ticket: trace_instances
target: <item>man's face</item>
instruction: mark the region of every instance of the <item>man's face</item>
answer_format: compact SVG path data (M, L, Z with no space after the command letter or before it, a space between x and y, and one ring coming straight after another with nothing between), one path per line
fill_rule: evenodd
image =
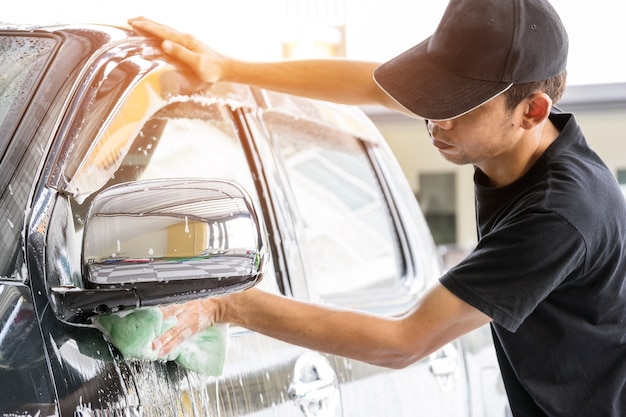
M503 163L513 150L517 142L515 126L520 126L515 121L517 111L508 111L506 107L506 97L500 95L468 113L457 118L440 121L427 121L428 128L434 145L445 159L455 164L472 164L482 168L490 166L502 159Z

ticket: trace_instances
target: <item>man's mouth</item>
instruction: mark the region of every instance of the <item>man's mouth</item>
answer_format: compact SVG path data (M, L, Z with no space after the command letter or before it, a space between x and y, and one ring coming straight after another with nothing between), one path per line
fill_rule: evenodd
M441 150L445 150L450 148L453 146L451 145L446 143L438 140L433 137L433 141L432 142L435 147Z
M437 126L429 120L425 120L427 130L434 146L440 150L445 150L449 149L454 146L446 142L440 140L435 137L438 132Z

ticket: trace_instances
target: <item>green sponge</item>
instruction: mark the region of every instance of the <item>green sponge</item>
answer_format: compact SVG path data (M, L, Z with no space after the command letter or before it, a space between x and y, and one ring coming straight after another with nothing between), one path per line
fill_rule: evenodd
M191 337L182 344L179 349L175 361L182 366L195 371L204 375L217 376L221 375L226 356L226 349L228 338L228 333L225 325L218 325L209 328Z
M156 307L136 309L128 312L122 312L95 317L93 321L94 327L98 328L126 359L155 360L164 360L175 361L181 366L204 375L213 376L220 376L222 373L228 347L228 325L215 325L192 336L181 343L165 357L159 357L157 352L152 348L152 341L177 323L175 318L164 320L160 309Z
M129 358L149 360L154 360L158 359L158 353L152 349L152 342L162 331L162 316L161 311L157 308L150 308L148 309L139 309L127 312L99 316L94 323L96 327L100 329L114 346L120 351L125 358Z

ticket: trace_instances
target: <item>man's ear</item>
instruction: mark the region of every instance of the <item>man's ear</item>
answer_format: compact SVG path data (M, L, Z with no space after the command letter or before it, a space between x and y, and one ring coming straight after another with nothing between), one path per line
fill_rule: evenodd
M552 106L552 100L548 95L542 92L537 92L528 97L525 101L526 103L526 107L523 119L523 127L527 129L531 128L543 122L549 116Z

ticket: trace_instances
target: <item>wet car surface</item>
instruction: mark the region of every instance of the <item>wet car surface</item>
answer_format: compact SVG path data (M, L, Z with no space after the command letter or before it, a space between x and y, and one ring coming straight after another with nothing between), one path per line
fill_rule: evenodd
M394 158L372 123L359 110L226 83L205 85L163 54L154 42L124 29L102 26L63 26L40 28L0 28L0 251L0 415L63 416L378 416L387 415L496 416L505 414L505 399L487 329L480 330L405 369L394 371L293 346L238 327L230 327L230 343L222 376L201 376L172 362L126 360L90 323L92 316L244 290L253 285L294 298L387 315L401 314L441 273L441 263L418 205Z

